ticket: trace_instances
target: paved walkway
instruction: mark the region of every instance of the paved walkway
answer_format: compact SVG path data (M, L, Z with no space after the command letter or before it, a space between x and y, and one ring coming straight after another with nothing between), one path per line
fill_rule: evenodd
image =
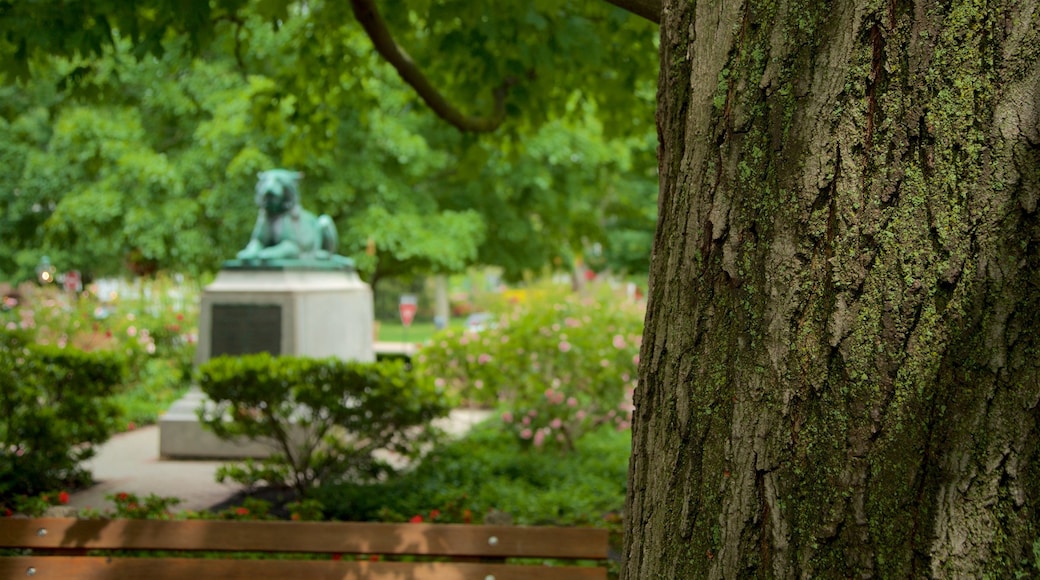
M233 483L222 484L215 482L216 469L228 461L198 461L164 460L159 457L159 426L149 426L116 435L100 447L95 457L85 463L98 483L93 487L71 494L69 505L76 508L111 509L114 505L104 497L126 491L142 497L152 494L167 497L173 496L184 500L174 509L181 510L203 510L223 502L241 490L241 486ZM441 426L451 433L457 435L462 434L473 425L487 417L488 411L461 409L453 412Z

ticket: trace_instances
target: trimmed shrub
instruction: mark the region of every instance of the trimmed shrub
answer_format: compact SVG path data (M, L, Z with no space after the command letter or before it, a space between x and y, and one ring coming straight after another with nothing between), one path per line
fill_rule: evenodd
M32 495L50 490L83 485L91 479L78 464L94 455L94 446L106 440L114 431L119 410L109 397L125 376L125 359L118 354L108 351L84 352L76 349L32 344L27 334L16 330L0 330L0 467L0 496L21 494Z
M314 486L344 480L371 480L395 471L386 459L395 458L403 463L417 456L425 444L435 441L437 431L430 426L431 420L446 415L450 409L442 392L409 372L401 362L362 363L337 360L272 356L263 353L237 357L217 357L198 368L198 386L216 403L213 410L199 413L203 423L221 438L243 437L268 442L276 451L269 458L226 467L220 475L250 486L265 485L291 487L300 498L306 497Z

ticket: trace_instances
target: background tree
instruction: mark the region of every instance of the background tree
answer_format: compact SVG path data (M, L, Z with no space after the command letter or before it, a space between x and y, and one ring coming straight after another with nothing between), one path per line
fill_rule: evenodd
M13 51L4 62L12 72L31 62L36 71L21 84L50 95L49 104L35 107L38 133L19 150L34 161L15 163L13 189L24 193L8 214L19 235L5 239L11 259L0 270L25 276L46 251L61 265L103 275L119 272L128 263L139 273L159 268L198 272L212 271L240 245L254 211L249 193L256 170L283 164L305 171L304 202L340 223L342 252L353 255L370 283L403 274L455 272L477 263L502 265L510 279L543 267L559 254L578 252L589 241L607 243L614 214L626 211L634 187L646 192L654 183L652 148L645 146L633 154L625 142L649 143L652 125L599 103L652 101L652 68L622 67L605 74L589 65L544 66L568 60L545 46L544 35L572 42L597 39L596 22L612 23L604 37L628 43L652 40L651 27L633 28L618 10L583 12L561 6L542 14L520 3L498 13L477 36L451 15L470 9L457 2L419 3L390 10L420 54L434 54L466 41L479 47L463 59L438 59L454 95L481 103L484 78L523 78L510 98L510 121L498 135L473 138L437 122L378 54L348 8L338 3L234 2L219 7L187 2L168 15L158 3L148 19L118 3L94 4L84 20L69 20L66 15L87 9L74 2L42 2L31 10L9 6L2 20L10 47L26 42L26 52ZM562 83L565 74L580 78L593 69L597 77L586 83ZM14 122L29 113L13 103L7 116ZM462 61L480 79L456 73ZM632 64L653 62L653 51L646 51ZM631 92L632 78L641 78L641 93ZM652 229L652 213L636 227ZM499 51L517 55L503 61ZM162 35L188 29L187 35Z
M1040 384L1037 331L1040 311L1040 224L1036 210L1040 187L1040 11L1034 1L761 3L753 0L715 3L668 0L663 8L658 113L661 179L660 218L654 246L626 514L626 578L813 577L1010 577L1037 574L1040 531Z

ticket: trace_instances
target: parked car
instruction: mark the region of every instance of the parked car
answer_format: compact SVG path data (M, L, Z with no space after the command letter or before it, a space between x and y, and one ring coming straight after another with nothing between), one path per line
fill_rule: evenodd
M494 328L495 326L494 320L490 314L485 312L479 312L468 315L466 322L466 330L470 332L478 333L488 328Z

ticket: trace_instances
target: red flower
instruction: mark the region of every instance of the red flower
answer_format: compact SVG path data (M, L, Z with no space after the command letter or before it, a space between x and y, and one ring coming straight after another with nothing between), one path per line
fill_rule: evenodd
M126 501L129 497L128 493L124 492L121 492L116 495L116 499L119 501Z
M4 512L5 517L10 517L13 515L13 511L9 508L5 508L5 514Z
M67 491L61 491L58 496L58 499L59 503L64 504L68 504L70 497Z
M440 516L440 511L436 509L432 510L429 515L431 521L435 519Z
M236 514L242 516L248 515L250 513L248 509L249 508L241 507L237 507L235 511Z
M369 557L369 561L373 562L377 562L381 560L381 559L380 555L372 555Z
M408 521L411 523L422 523L424 518L420 515L415 515Z
M300 520L300 515L297 513L292 513L290 517L291 520L296 521Z
M184 320L184 316L182 313L178 313L175 318L179 321L183 321Z
M341 561L343 557L341 553L336 553L332 554L331 559L335 561Z

